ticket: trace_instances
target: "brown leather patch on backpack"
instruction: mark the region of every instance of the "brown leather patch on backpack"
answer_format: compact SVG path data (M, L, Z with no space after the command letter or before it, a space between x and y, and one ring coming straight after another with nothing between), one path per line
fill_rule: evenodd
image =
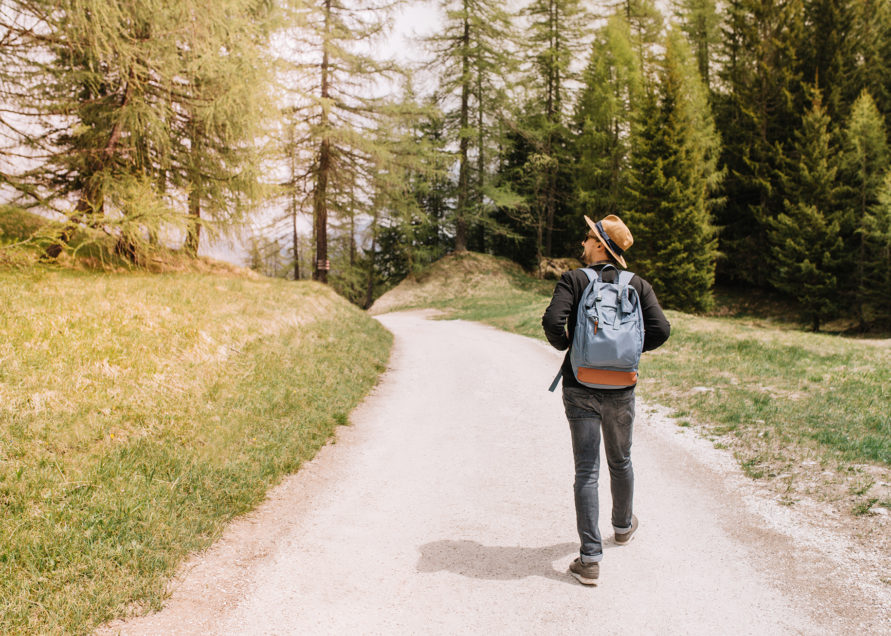
M623 387L627 387L636 384L638 377L638 372L626 372L580 367L577 370L577 378L580 382L610 386Z

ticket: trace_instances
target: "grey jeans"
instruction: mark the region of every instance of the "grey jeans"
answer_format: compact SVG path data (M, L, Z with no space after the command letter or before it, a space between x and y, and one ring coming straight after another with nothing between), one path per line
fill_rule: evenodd
M581 543L580 554L583 562L593 562L602 560L602 543L598 525L599 511L598 481L600 460L599 446L602 433L609 471L612 500L612 524L615 532L625 532L631 528L633 495L633 471L630 456L635 403L634 387L626 389L604 390L586 388L564 387L563 392L564 407L571 431L575 468L574 496L578 531Z

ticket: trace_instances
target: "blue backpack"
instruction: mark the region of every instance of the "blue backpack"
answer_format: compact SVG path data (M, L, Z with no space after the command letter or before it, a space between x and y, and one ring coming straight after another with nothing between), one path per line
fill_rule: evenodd
M634 274L628 271L619 272L613 265L607 265L599 272L589 268L583 269L590 282L583 292L578 306L576 324L570 354L570 363L578 383L592 388L605 389L619 389L635 385L638 377L638 366L643 347L644 331L642 310L636 289L629 284ZM613 283L602 282L602 274L608 267L618 271L618 280ZM562 375L562 368L549 389L554 391Z

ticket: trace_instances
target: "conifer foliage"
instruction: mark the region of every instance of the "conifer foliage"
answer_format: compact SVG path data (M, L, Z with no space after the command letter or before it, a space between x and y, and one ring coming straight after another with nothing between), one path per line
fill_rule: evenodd
M258 193L256 157L248 149L260 129L266 62L258 47L264 43L269 6L262 0L227 0L209 5L193 1L36 0L11 4L3 15L5 29L16 36L17 45L28 49L31 63L21 68L12 102L43 125L42 135L28 140L33 166L21 174L33 184L26 193L69 218L67 224L45 253L57 257L78 227L98 228L116 237L120 254L138 261L142 246L171 226L185 226L179 195L189 196L193 218L186 243L195 251L201 206L227 220L240 220L248 202Z
M788 197L784 202L784 212L771 221L770 232L773 260L777 266L769 274L774 285L800 302L803 318L815 332L822 323L835 317L840 309L839 278L845 275L842 269L844 250L838 207L840 191L838 179L838 150L832 139L829 117L823 107L819 91L814 91L811 109L804 115L800 129L796 131L785 175L785 187Z
M891 148L891 3L883 0L699 0L618 0L593 4L575 0L428 0L440 20L416 46L417 64L397 64L385 54L389 20L401 7L400 0L9 0L0 7L0 178L5 203L33 207L60 221L49 235L35 238L49 258L76 246L75 236L105 232L116 240L119 254L137 263L178 231L184 253L196 254L206 231L250 225L256 234L254 261L272 274L316 278L362 305L448 250L477 250L510 257L536 273L548 257L576 256L583 215L623 217L636 237L628 266L650 280L665 305L690 312L709 309L714 284L779 290L797 302L806 325L817 330L838 316L862 330L891 324Z
M874 303L876 289L873 272L881 268L881 258L870 238L871 234L869 226L875 222L872 215L877 206L884 176L889 164L889 154L884 121L869 92L864 89L853 105L844 137L844 149L840 171L843 186L840 217L845 245L844 271L845 275L841 281L846 301L856 309L860 328L865 329L875 311L868 306Z
M665 51L660 67L656 89L641 112L640 132L635 150L631 180L632 208L627 215L627 222L635 238L634 264L636 269L656 287L664 306L699 311L710 307L715 267L717 241L711 220L710 207L719 176L715 168L718 159L719 141L707 107L707 96L688 45L678 31L671 31L664 40Z

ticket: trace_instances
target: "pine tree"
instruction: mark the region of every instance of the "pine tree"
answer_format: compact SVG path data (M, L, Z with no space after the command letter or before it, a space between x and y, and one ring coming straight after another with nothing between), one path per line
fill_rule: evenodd
M856 307L861 328L865 328L867 320L864 304L869 291L865 277L865 269L869 261L866 224L871 210L878 204L878 193L890 159L884 121L869 93L864 90L853 105L844 137L845 146L841 171L841 181L846 185L840 216L841 231L845 246L840 285L852 307Z
M720 175L716 170L719 142L709 108L707 94L686 41L677 30L672 30L664 40L665 52L658 71L658 81L653 94L647 97L640 114L642 120L632 163L631 191L633 195L633 207L624 217L635 238L632 268L646 277L653 285L665 306L690 311L702 311L710 306L715 267L717 241L711 219L710 206Z
M583 85L574 113L574 127L573 153L576 158L574 179L578 212L598 218L611 214L619 214L625 208L627 171L634 111L643 95L641 71L630 40L630 32L624 17L616 15L596 33L588 65L582 76Z
M804 116L800 127L796 132L784 178L787 197L784 203L784 212L771 221L769 234L772 258L776 266L771 277L774 286L799 301L802 319L816 332L823 323L837 316L840 306L838 283L844 251L838 208L839 195L838 172L839 165L838 150L832 139L831 121L822 105L820 92L814 89L811 108Z

